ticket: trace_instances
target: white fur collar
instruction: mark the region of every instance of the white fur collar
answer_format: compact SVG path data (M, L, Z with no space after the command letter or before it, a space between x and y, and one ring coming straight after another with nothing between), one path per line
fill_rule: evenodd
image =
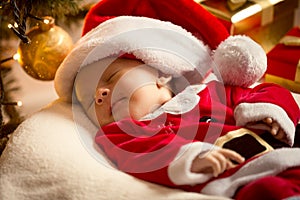
M206 84L203 84L199 85L192 85L188 86L185 90L178 94L169 101L163 105L153 112L148 114L141 119L139 120L149 120L153 119L157 117L163 113L177 114L181 114L186 113L193 109L198 103L200 99L200 98L197 94L205 88L206 88Z

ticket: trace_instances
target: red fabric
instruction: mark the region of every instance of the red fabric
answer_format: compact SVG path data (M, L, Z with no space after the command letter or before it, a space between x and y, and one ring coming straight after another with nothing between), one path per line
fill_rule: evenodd
M281 86L275 84L269 83L264 83L266 84L261 84L257 86L251 91L251 95L247 96L243 96L237 101L237 105L240 103L245 102L249 103L266 102L276 105L277 105L285 110L285 111L293 122L295 127L300 119L300 112L298 107L296 102L295 101L291 101L290 91L281 87ZM271 96L274 95L273 97ZM286 103L289 102L288 104Z
M204 142L213 144L218 137L225 134L230 131L241 128L235 125L234 113L234 108L239 104L245 102L249 103L256 102L266 102L270 103L277 102L276 104L286 110L292 121L296 124L300 117L299 108L288 91L273 84L263 84L255 89L235 87L224 87L221 83L215 82L210 82L206 88L199 93L200 99L198 106L188 112L181 115L163 114L157 118L151 121L134 121L130 119L126 119L106 125L100 129L95 138L96 143L100 146L112 161L116 164L119 169L139 178L171 187L175 187L191 191L199 191L206 184L201 184L193 186L177 186L172 183L168 176L167 166L172 162L180 149L184 145L196 141ZM222 174L219 178L229 177L239 168L235 168ZM204 117L209 117L213 120L210 123L198 121Z
M269 74L277 76L294 81L295 79L296 68L300 58L300 47L285 46L284 44L278 44L267 54L268 62L268 67L266 73ZM295 28L291 29L286 35L292 36L296 36L300 37L300 29L295 27Z
M297 68L297 63L283 62L275 59L269 58L268 59L268 68L266 72L266 74L274 75L280 77L294 81Z
M248 184L244 187L239 190L235 198L237 200L267 200L265 199L280 200L294 196L300 196L300 167L292 168L285 171L281 173L276 176L269 176L259 179Z
M164 21L169 21L184 28L195 36L201 39L213 49L215 49L221 41L225 40L229 35L228 31L218 19L207 11L199 4L191 0L177 0L175 1L165 0L102 0L89 11L86 17L83 30L83 35L101 23L116 16L126 15L133 16L141 16L158 19Z

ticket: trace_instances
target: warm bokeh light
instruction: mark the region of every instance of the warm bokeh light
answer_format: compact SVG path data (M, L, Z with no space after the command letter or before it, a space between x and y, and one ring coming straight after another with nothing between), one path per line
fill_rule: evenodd
M18 61L20 58L20 54L17 53L13 55L13 59Z

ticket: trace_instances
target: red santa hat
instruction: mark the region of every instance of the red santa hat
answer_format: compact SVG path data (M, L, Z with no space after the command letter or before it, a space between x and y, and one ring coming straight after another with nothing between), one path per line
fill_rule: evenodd
M89 69L85 66L89 66L93 63L108 57L122 54L131 55L136 58L141 60L146 64L158 69L164 73L176 77L180 76L183 72L192 71L196 69L204 76L210 68L210 49L214 49L225 39L230 35L222 24L212 15L198 4L192 0L178 0L174 1L164 0L103 0L91 8L86 17L84 25L82 38L78 41L73 49L65 59L57 71L55 79L55 88L60 98L71 103L73 94L73 89L77 87L76 97L81 103L91 118L95 119L93 102L95 89L101 74L101 70Z
M90 10L86 17L83 29L83 35L103 22L109 19L119 16L141 16L171 22L182 27L209 46L211 49L215 49L219 44L222 41L230 35L227 30L219 20L207 11L200 5L193 0L178 0L174 1L166 0L102 0Z
M174 33L179 31L177 41L171 40L165 41L165 45L177 43L180 48L188 54L191 50L186 44L184 48L185 39L195 41L194 36L205 43L210 50L216 48L218 44L229 36L228 32L222 24L212 15L197 3L192 0L178 0L174 1L164 0L102 0L91 8L85 19L83 30L83 37L77 43L74 48L66 58L57 71L55 79L55 87L58 94L63 100L71 101L73 87L75 78L80 67L82 68L84 63L86 65L92 63L86 58L93 50L95 53L95 47L98 47L112 38L121 33L127 32L128 33L138 29L149 30L159 27L159 32L171 32L170 30L174 29L175 25L167 24L165 21L178 25L173 32ZM138 42L148 42L159 48L159 41L169 37L166 33L161 35L160 39L155 40L154 36L149 34L143 36L141 32L138 35L139 41L133 41L131 45L128 41L126 45L144 47L144 56L138 58L148 64L154 64L147 61L152 60L149 49L145 48L145 44L139 46ZM171 66L164 65L165 69L167 68L177 70L177 74L184 71L193 70L193 67L175 69L180 64L176 64ZM133 46L130 50L123 47L115 47L114 49L116 54L121 53L128 53L133 54ZM168 59L159 56L154 59L160 60L160 64ZM159 19L155 23L147 18ZM191 53L201 55L201 51ZM135 19L138 17L148 17L146 18ZM161 70L168 72L170 70ZM95 57L92 62L96 61ZM98 60L103 59L99 57Z

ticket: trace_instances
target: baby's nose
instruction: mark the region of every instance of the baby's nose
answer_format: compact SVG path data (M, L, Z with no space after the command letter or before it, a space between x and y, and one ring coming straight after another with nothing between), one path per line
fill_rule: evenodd
M98 104L102 104L105 99L106 99L109 94L110 90L107 88L100 88L98 92L99 92L98 99L97 97L97 102Z

